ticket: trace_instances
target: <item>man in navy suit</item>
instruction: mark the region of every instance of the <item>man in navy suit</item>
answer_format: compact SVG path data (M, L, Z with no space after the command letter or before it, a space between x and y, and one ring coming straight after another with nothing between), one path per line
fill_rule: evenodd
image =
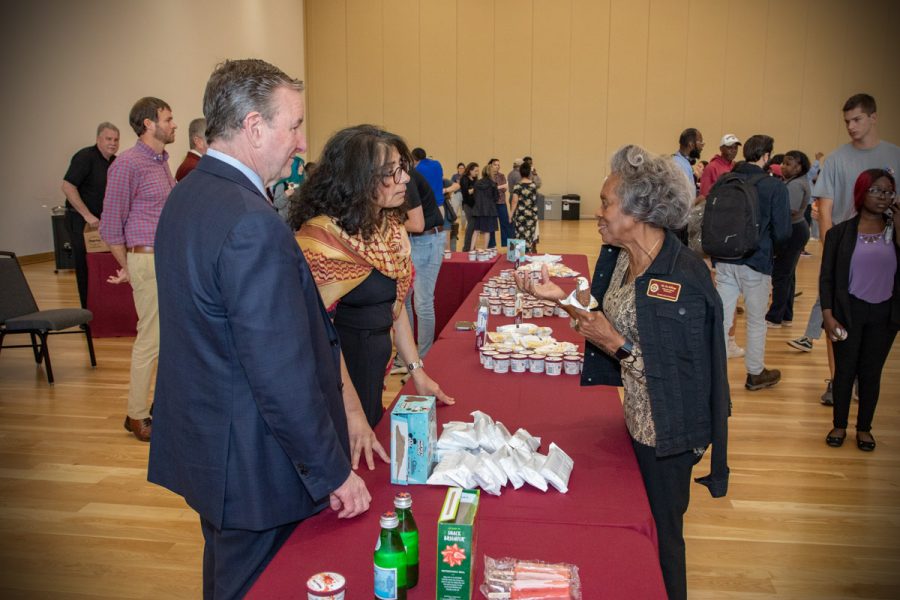
M238 60L219 64L207 84L203 100L209 149L192 174L174 188L161 215L155 240L160 326L160 351L148 479L179 494L199 513L205 544L203 563L204 598L242 598L299 521L329 506L345 519L367 511L371 498L362 480L351 469L347 419L342 398L338 337L319 298L311 272L292 234L265 198L265 186L276 180L292 155L304 151L302 83L261 60Z

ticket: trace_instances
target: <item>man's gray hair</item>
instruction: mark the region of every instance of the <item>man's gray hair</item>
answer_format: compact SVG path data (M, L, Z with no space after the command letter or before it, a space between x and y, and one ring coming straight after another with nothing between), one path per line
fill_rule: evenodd
M107 129L113 130L117 133L121 133L120 132L117 126L107 121L103 121L97 127L96 137L99 137L102 132Z
M192 149L196 149L195 138L199 137L205 139L205 135L207 124L206 118L196 118L190 122L188 131L190 148Z
M242 123L247 114L256 111L269 123L278 111L271 101L277 88L285 87L299 92L303 90L303 82L290 77L273 65L258 59L243 59L241 60L227 60L216 67L207 83L203 100L203 112L207 122L206 135L208 143L218 139L229 139L242 128Z
M670 157L655 155L636 145L626 145L618 150L613 156L610 163L611 173L620 176L617 193L620 198L622 211L640 221L665 229L680 229L686 224L691 206L691 195L688 181L685 175Z

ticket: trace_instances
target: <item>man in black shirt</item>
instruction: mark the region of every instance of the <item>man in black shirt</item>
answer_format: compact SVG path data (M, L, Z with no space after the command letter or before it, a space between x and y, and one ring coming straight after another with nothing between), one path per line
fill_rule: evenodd
M88 224L95 227L99 225L99 217L102 213L107 177L107 170L114 158L119 146L119 129L109 122L102 122L97 129L96 144L79 150L72 158L62 184L62 191L67 199L66 223L70 233L77 283L81 306L86 309L87 301L87 267L84 237L84 226Z

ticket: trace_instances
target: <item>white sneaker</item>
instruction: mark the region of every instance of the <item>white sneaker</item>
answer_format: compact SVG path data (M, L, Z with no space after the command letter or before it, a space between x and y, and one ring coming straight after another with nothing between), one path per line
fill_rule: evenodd
M736 344L735 339L730 337L727 343L726 350L727 358L739 358L745 356L745 350Z

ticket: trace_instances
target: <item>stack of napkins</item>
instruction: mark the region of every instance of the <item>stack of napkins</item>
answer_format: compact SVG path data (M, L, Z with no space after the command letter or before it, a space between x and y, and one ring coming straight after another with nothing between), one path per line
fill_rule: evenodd
M473 411L473 423L454 421L446 423L436 447L439 462L428 479L427 484L458 486L465 488L478 487L493 495L499 495L503 487L510 484L517 490L526 483L546 492L549 484L564 494L568 491L568 481L575 462L554 443L550 444L547 454L538 453L542 441L521 427L513 434L500 422L496 422L488 415L480 411Z

